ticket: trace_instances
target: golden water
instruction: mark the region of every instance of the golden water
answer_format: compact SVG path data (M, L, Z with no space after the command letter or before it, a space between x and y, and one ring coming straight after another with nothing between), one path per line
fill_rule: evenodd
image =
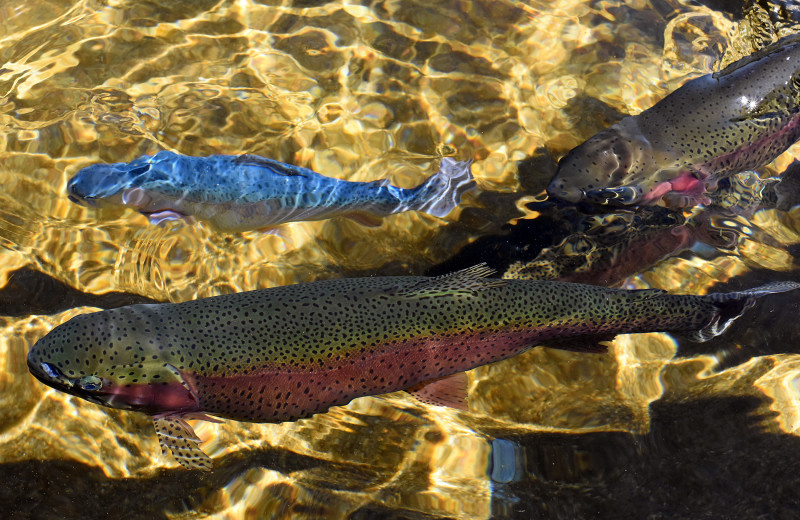
M119 162L164 149L192 155L256 153L349 180L391 179L395 185L412 186L434 171L441 155L475 160L473 170L482 191L518 192L517 163L543 145L559 154L580 143L602 124L602 114L571 109L574 100L590 96L623 113L638 113L693 76L713 70L761 45L774 31L686 1L618 1L394 0L370 2L238 0L2 0L0 10L0 286L18 268L29 265L86 292L124 291L174 301L355 273L419 273L498 224L485 212L455 211L444 220L408 212L387 218L377 229L342 220L284 225L282 237L257 232L218 236L202 225L149 226L145 218L129 211L94 211L69 203L63 191L69 176L96 161ZM240 518L440 518L625 516L625 512L663 511L664 505L636 502L660 489L674 489L673 501L686 499L680 487L655 485L667 466L681 468L671 479L710 482L726 479L702 462L720 446L730 464L757 479L766 463L773 475L795 464L800 429L800 361L795 352L790 297L759 311L708 350L675 357L677 343L663 333L618 337L607 357L542 349L471 372L469 413L419 405L405 395L359 399L325 414L291 424L199 423L196 428L217 468L210 476L188 473L161 455L149 420L143 415L104 409L44 387L27 374L26 349L53 327L88 308L51 315L0 319L0 506L22 518ZM736 249L709 258L687 255L665 261L625 283L696 293L754 270L773 279L792 278L793 260L784 247L800 242L800 210L759 212L750 221L775 239L768 244L744 233ZM780 172L800 150L796 146L772 165ZM489 463L493 458L511 466L508 479ZM746 439L751 449L729 444L728 434ZM481 209L477 196L469 196L461 208ZM705 448L694 461L683 447ZM516 456L498 458L503 446L512 446ZM718 365L739 354L740 362Z

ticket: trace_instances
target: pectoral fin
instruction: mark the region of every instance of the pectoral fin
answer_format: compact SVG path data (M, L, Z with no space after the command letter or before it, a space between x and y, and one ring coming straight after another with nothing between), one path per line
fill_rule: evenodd
M151 225L159 225L164 222L171 221L182 221L190 223L188 217L176 211L168 209L151 212L142 212L148 219Z
M201 441L192 428L183 418L174 417L153 418L154 425L163 454L167 456L167 451L171 452L176 461L188 469L197 469L209 472L213 466L212 460L198 447Z
M461 372L419 384L406 390L422 403L453 408L460 410L468 410L467 397L468 380L465 373Z

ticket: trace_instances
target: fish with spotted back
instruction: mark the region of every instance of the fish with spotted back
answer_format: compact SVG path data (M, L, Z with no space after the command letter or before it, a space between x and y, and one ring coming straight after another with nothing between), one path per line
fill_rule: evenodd
M800 138L800 35L791 35L762 50L733 63L721 71L693 79L639 115L627 117L595 135L563 157L547 190L551 196L572 202L586 201L598 204L624 205L653 203L662 199L670 206L682 207L705 201L704 192L713 190L720 179L739 172L756 169L772 161Z
M182 303L145 304L80 315L53 329L30 349L27 360L31 373L45 384L100 405L142 412L152 416L163 451L169 450L184 467L210 469L212 464L186 419L218 417L241 421L268 422L292 421L345 404L355 398L405 390L426 403L466 408L466 370L517 355L537 345L588 352L605 352L602 342L617 334L654 331L690 331L701 341L720 333L761 295L797 289L800 284L781 282L746 291L702 296L671 295L659 290L622 290L562 282L494 279L490 268L478 266L441 277L373 277L321 281L207 298Z
M415 188L405 189L391 185L387 180L367 182L352 182L324 176L309 169L291 165L256 155L192 157L162 150L151 156L142 156L129 163L97 164L83 168L68 181L67 192L73 202L92 207L124 206L137 210L148 217L151 223L157 224L169 220L200 219L219 231L234 232L272 228L286 222L319 220L342 216L351 218L364 225L375 226L380 224L380 217L411 210L442 217L454 209L464 193L475 187L470 167L471 162L442 158L438 172Z

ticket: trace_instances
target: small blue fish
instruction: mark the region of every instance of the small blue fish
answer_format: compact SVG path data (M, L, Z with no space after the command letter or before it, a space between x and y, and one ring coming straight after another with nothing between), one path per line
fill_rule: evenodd
M121 205L138 210L156 224L169 220L194 218L205 221L218 230L233 232L257 229L269 229L285 222L317 220L345 216L365 225L379 225L378 217L411 210L424 212L439 217L447 215L460 201L463 194L475 186L470 170L471 161L463 162L443 157L438 172L415 188L405 189L392 186L386 179L369 182L351 182L327 177L310 170L254 155L194 157L162 151L152 156L142 156L129 163L95 164L82 169L68 182L67 190L71 201L93 207Z

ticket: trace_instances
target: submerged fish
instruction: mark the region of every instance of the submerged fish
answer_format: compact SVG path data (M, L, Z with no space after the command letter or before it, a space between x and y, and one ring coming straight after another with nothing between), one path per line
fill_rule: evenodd
M643 272L662 260L673 257L700 244L722 251L734 250L743 237L785 251L785 246L744 217L751 217L757 210L774 208L781 202L788 204L792 194L799 194L795 172L790 166L779 178L762 178L752 171L742 172L721 180L717 190L709 195L709 200L705 207L689 215L658 206L643 206L635 209L619 208L605 214L565 214L564 219L574 223L572 232L559 242L542 249L535 258L510 262L502 278L552 280L608 286L616 285L632 275ZM796 170L800 174L800 161ZM559 207L556 215L564 211Z
M695 338L703 341L721 332L760 296L800 288L800 283L775 283L747 291L701 296L671 295L659 290L628 291L571 283L486 278L493 272L483 265L440 277L376 277L321 281L208 298L176 304L143 304L77 316L55 328L31 348L27 360L31 373L43 383L101 405L151 414L164 453L168 448L179 462L188 468L211 468L211 460L199 449L199 440L184 419L214 416L241 421L268 422L293 421L358 398L406 389L426 402L465 408L466 380L463 371L520 354L536 345L591 352L605 351L597 342L612 339L615 334L654 331L694 331Z
M129 163L97 164L83 168L68 182L67 190L71 201L92 206L126 206L138 210L156 224L163 221L193 217L207 222L220 231L240 231L269 228L290 221L320 220L345 215L365 225L379 225L379 217L411 210L420 211L439 217L445 216L459 203L463 193L474 187L469 163L446 158L441 159L440 170L416 188L406 189L393 186L386 180L367 182L351 182L327 177L310 170L254 155L194 157L162 151L152 156L142 156Z
M625 210L603 215L586 215L580 218L573 233L557 244L543 249L534 260L512 262L503 274L503 279L555 280L609 286L617 284L629 276L646 269L659 261L693 245L698 235L698 229L681 214L657 206L642 208L635 213Z
M551 196L573 202L584 200L600 204L620 204L649 203L665 197L667 203L674 206L688 206L702 199L704 191L714 189L718 180L735 173L760 167L772 161L800 138L800 36L792 35L719 71L691 80L649 109L636 116L626 117L572 150L560 161L556 174L548 187Z

